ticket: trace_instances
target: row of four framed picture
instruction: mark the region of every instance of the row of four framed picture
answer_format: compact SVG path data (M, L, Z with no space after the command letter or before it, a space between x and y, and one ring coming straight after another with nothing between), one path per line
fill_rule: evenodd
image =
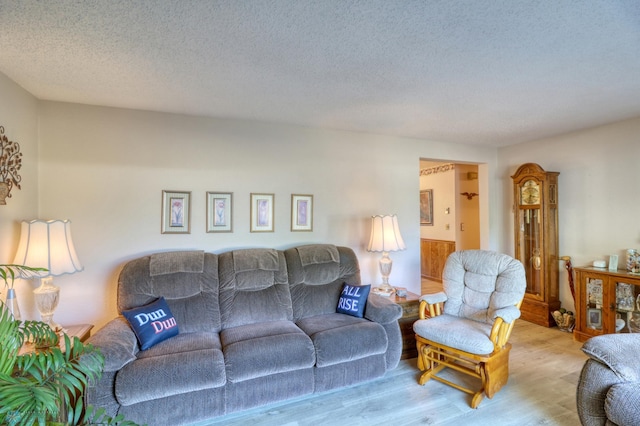
M190 233L191 191L176 191L162 190L162 220L161 233L166 234L174 233L179 234ZM206 232L233 232L233 192L206 192ZM275 193L250 193L250 232L274 232L274 213ZM291 194L291 231L308 232L313 231L313 195L305 194Z

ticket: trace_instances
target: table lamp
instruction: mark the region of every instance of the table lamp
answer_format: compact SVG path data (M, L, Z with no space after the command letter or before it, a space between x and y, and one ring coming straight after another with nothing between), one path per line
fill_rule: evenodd
M83 270L76 253L71 236L70 220L33 220L21 222L21 236L14 264L46 268L47 272L39 272L29 276L22 276L23 279L36 277L40 279L41 285L34 290L34 299L42 320L55 330L62 328L53 321L53 316L58 304L60 288L53 285L53 277L65 274L71 274Z
M394 293L394 289L389 283L389 277L392 267L392 262L388 252L404 250L406 247L399 230L397 215L386 215L384 216L378 215L372 217L371 235L367 251L374 252L382 252L382 257L379 262L380 271L382 276L382 284L372 290L376 293L390 296Z

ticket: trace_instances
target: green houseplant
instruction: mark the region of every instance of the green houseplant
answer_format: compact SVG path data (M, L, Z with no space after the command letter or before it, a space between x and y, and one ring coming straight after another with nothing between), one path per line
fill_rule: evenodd
M83 344L76 336L71 340L66 334L58 335L45 322L16 320L3 302L0 302L0 425L70 425L87 424L134 425L135 423L123 420L122 415L112 418L105 414L104 410L91 407L84 407L82 395L87 384L100 378L104 363L104 358L99 349L90 344ZM12 285L18 272L34 273L42 269L16 265L0 265L0 276L4 281L6 286ZM38 350L20 355L20 349L27 340L33 342ZM58 345L61 338L64 342L63 349Z

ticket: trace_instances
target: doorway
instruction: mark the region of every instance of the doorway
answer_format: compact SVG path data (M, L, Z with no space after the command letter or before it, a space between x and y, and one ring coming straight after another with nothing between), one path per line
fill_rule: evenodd
M451 252L458 250L479 249L481 245L480 204L480 175L482 168L479 163L464 163L444 160L420 159L420 237L422 293L437 291L441 286L444 263Z

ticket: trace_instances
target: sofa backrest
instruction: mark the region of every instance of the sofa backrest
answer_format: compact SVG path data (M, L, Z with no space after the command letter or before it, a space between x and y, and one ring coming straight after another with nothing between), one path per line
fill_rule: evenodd
M218 299L218 256L200 251L179 251L173 252L158 253L133 260L126 264L120 274L118 282L117 305L119 312L148 304L163 296L166 301L179 326L180 332L219 331L221 326Z
M220 291L219 295L222 329L267 321L292 320L292 310L287 278L287 267L283 252L274 249L258 248L230 251L219 255L219 269Z
M287 263L289 284L293 309L293 315L295 320L311 316L335 312L344 282L358 286L361 282L359 264L356 256L352 249L328 244L311 244L288 249L284 252Z

